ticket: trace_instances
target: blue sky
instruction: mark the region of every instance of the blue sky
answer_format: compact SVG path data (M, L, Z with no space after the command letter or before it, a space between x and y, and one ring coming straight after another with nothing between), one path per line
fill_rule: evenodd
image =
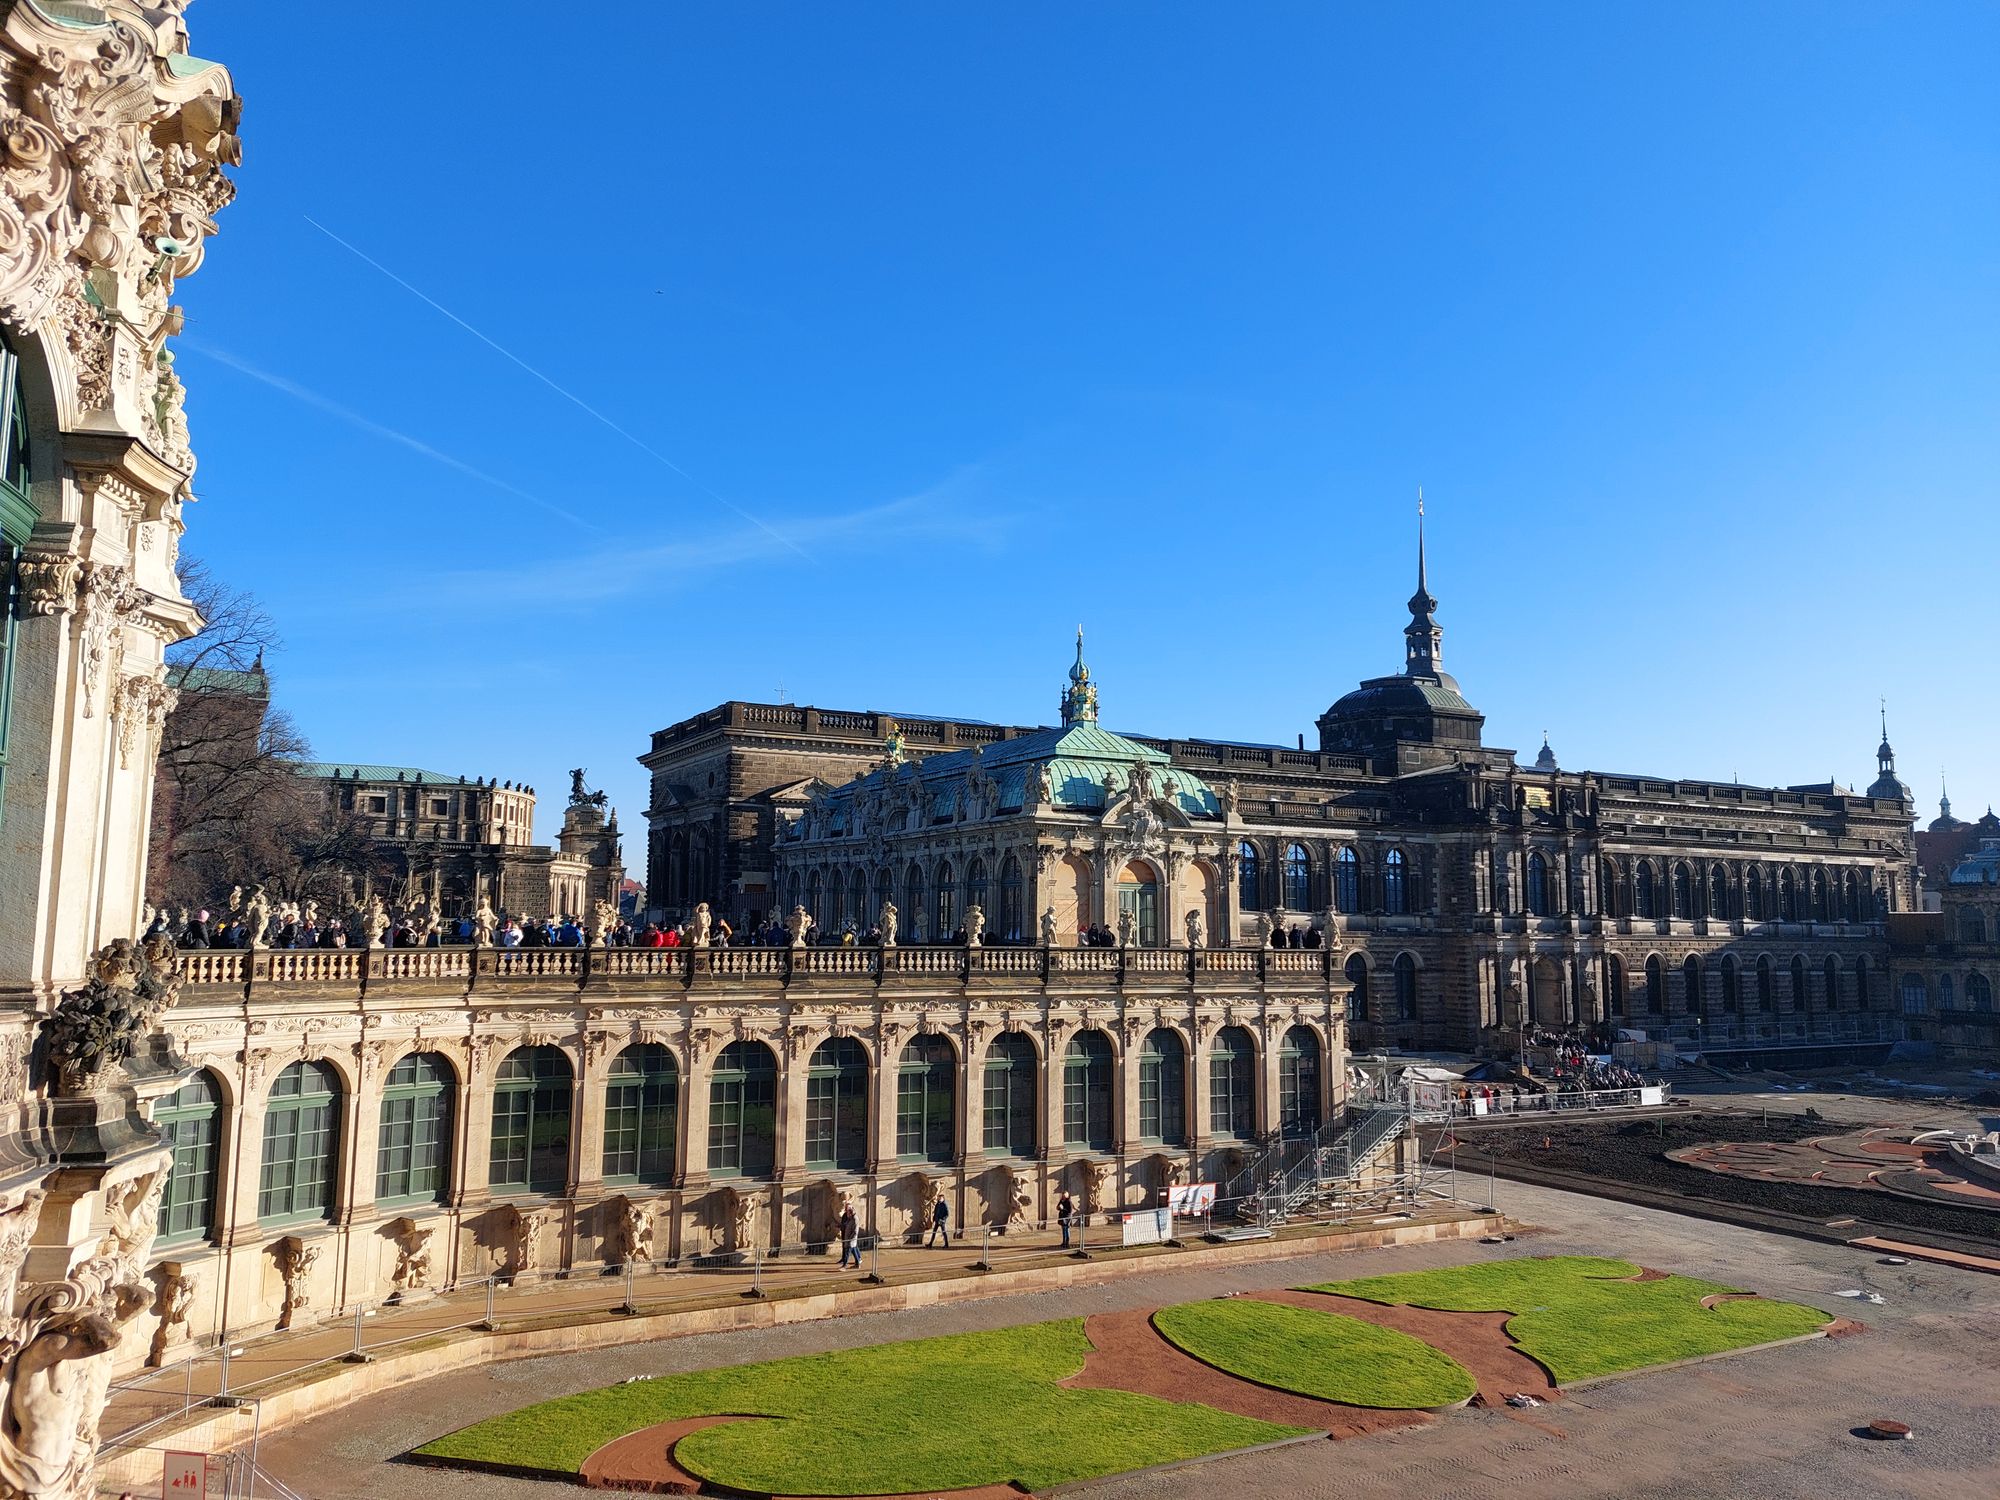
M1998 795L1992 575L2000 528L2000 7L1956 5L690 5L563 8L520 1L355 7L340 30L322 6L205 0L189 14L197 52L230 64L246 101L240 192L194 281L181 357L201 464L186 546L261 596L282 624L277 688L322 755L532 781L552 832L568 767L584 764L640 832L649 731L733 696L1047 723L1081 620L1114 729L1289 742L1358 679L1399 669L1420 484L1448 667L1488 716L1487 741L1532 753L1546 727L1566 766L1777 782L1872 779L1878 695L1927 818L1945 765L1963 813Z

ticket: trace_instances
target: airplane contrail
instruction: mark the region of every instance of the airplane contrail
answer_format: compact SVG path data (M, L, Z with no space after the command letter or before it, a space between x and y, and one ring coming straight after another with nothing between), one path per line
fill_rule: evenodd
M181 344L244 375L370 433L400 445L481 482L518 497L599 535L608 535L605 529L543 498L439 450L421 440L380 423L286 377L270 373L230 353L199 340L183 337Z
M730 510L800 556L809 556L802 547L744 508L713 490L658 450L373 257L309 215L302 215L314 228L538 380L721 505Z

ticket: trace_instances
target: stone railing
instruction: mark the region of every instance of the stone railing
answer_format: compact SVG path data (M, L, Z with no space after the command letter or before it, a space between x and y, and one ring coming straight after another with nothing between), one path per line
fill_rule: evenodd
M1189 985L1201 983L1252 986L1273 980L1319 984L1345 983L1335 950L1214 949L908 945L885 949L867 946L690 948L471 948L187 950L179 956L185 985L198 990L404 987L478 989L515 985L626 986L647 981L694 989L718 985L840 987L1009 980L1040 984Z

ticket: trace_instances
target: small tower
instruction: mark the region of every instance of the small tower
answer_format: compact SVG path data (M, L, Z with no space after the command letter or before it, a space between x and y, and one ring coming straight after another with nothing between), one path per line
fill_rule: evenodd
M1534 765L1538 772L1552 773L1559 770L1558 762L1549 742L1548 733L1545 729L1543 743Z
M1077 629L1076 659L1068 674L1068 686L1061 699L1061 723L1065 728L1083 724L1095 725L1098 720L1098 693L1083 655L1083 630L1080 624Z
M1886 725L1886 702L1881 709L1881 739L1877 751L1878 777L1868 790L1868 795L1875 798L1914 801L1911 789L1896 776L1894 751L1889 741Z
M1407 605L1412 617L1404 632L1406 639L1406 676L1436 679L1441 676L1441 629L1434 615L1439 601L1428 592L1422 497L1419 491L1419 550L1417 588Z

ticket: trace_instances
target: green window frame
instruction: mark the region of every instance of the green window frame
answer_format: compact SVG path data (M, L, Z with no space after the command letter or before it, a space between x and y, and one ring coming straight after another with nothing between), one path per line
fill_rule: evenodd
M669 1048L657 1043L642 1043L624 1048L613 1061L607 1077L602 1171L607 1183L667 1185L677 1176L678 1115L680 1088L678 1066Z
M1321 1051L1317 1035L1305 1025L1294 1025L1284 1034L1279 1053L1279 1103L1281 1132L1289 1137L1314 1135L1320 1127L1320 1097Z
M1249 1034L1240 1027L1230 1026L1219 1030L1212 1046L1209 1071L1210 1117L1210 1135L1219 1138L1250 1140L1255 1137L1255 1052Z
M1037 1107L1037 1056L1032 1042L1025 1036L1011 1031L998 1034L987 1055L983 1073L983 1145L986 1152L1031 1158L1038 1150Z
M17 638L18 594L17 562L40 517L32 495L32 462L19 359L11 344L0 337L0 586L0 706L0 808L4 808L8 771L12 700Z
M897 1121L897 1152L900 1160L949 1164L955 1156L955 1101L956 1059L950 1044L939 1035L919 1036L905 1047L898 1071Z
M1163 1026L1150 1032L1142 1044L1139 1062L1139 1124L1141 1138L1147 1142L1178 1146L1186 1146L1186 1048L1180 1034Z
M714 1176L768 1178L776 1169L775 1094L776 1062L770 1048L761 1042L743 1040L730 1043L720 1055L711 1076L709 1117L708 1170Z
M385 1078L379 1115L376 1188L377 1204L396 1205L441 1201L449 1191L453 1074L437 1053L410 1053L397 1062Z
M561 1194L568 1185L574 1088L568 1057L555 1046L536 1046L514 1049L502 1063L495 1081L488 1186L497 1193Z
M221 1091L212 1074L204 1070L157 1106L153 1118L173 1154L159 1215L159 1244L166 1245L211 1237L214 1224L220 1141Z
M1093 1029L1079 1032L1067 1046L1063 1068L1063 1106L1064 1144L1096 1152L1111 1152L1115 1135L1112 1119L1112 1047L1104 1032Z
M277 1076L268 1095L263 1133L259 1182L258 1219L265 1224L330 1218L334 1204L341 1087L337 1076L325 1062L294 1061Z
M849 1036L825 1040L813 1052L808 1062L806 1106L806 1165L811 1168L847 1171L863 1171L868 1155L868 1057L859 1042Z

